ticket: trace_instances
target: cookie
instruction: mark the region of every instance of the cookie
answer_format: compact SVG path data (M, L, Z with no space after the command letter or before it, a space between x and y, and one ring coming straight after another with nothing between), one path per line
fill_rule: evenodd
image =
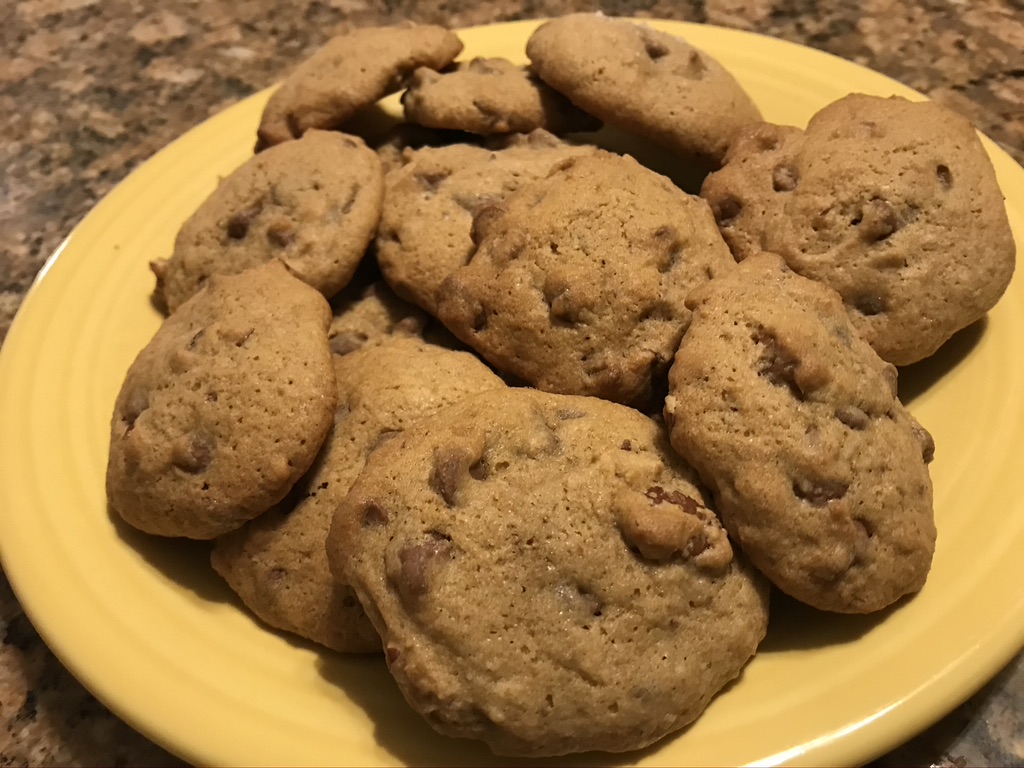
M631 158L597 150L595 155L564 160L544 179L524 186L501 203L478 211L472 231L477 248L469 264L456 270L438 290L437 314L447 327L497 368L545 391L596 396L627 404L645 405L666 373L689 315L683 301L691 289L735 265L705 202L676 188L669 180L639 165Z
M285 502L217 541L211 556L213 566L252 611L266 623L342 652L381 652L380 641L351 588L335 582L327 562L325 542L334 513L363 466L366 454L416 421L470 394L505 385L471 354L435 347L413 337L397 337L334 358L339 406L334 425L311 471L301 480Z
M533 73L503 58L476 58L458 65L454 71L440 73L425 67L415 71L402 98L405 117L412 123L432 128L458 130L482 135L529 132L540 127L554 134L595 131L601 127L600 121L575 107L566 97L550 88Z
M679 38L627 20L590 13L576 13L543 23L529 39L526 50L534 71L542 80L569 98L575 105L612 125L627 129L705 165L718 166L735 135L744 125L761 120L758 109L733 76L716 61Z
M284 262L291 272L330 298L349 282L373 237L380 219L383 194L383 172L377 155L358 138L335 132L311 131L299 140L275 147L252 158L225 179L180 229L171 259L152 263L157 279L157 293L169 311L173 311L215 274L232 274L275 259Z
M326 333L331 314L324 296L291 275L280 262L274 261L237 275L211 277L204 288L167 319L130 367L114 406L106 484L109 505L130 525L157 535L209 539L235 529L280 501L313 461L330 428L336 403L336 385Z
M991 162L969 121L934 103L852 94L824 108L811 119L805 131L764 124L748 131L729 152L724 167L706 179L701 193L711 204L721 229L737 260L763 249L779 253L794 271L838 290L856 329L885 361L904 366L931 355L958 330L978 320L997 302L1009 283L1015 266L1015 244Z
M922 588L928 573L935 543L931 484L927 467L935 448L931 438L896 397L896 368L882 360L855 331L836 292L794 273L774 253L749 256L737 269L695 291L686 301L694 313L671 368L665 414L673 445L712 490L725 528L758 568L784 592L819 609L849 613L877 611Z
M691 470L672 454L664 434L653 421L631 409L592 398L552 395L523 388L480 394L415 425L374 452L337 514L328 539L328 557L346 573L382 638L388 667L408 702L440 733L483 740L498 754L538 756L593 750L624 751L643 747L691 722L751 658L767 627L767 592L760 577L734 553Z
M329 342L332 352L337 355L346 355L366 345L379 343L395 336L421 336L431 319L418 308L401 300L380 280L369 286L360 296L337 306L328 331Z
M441 69L449 65L462 50L462 43L454 33L438 26L407 23L391 26L359 28L333 38L295 69L271 96L263 113L258 131L257 151L297 138L312 128L337 129L357 113L387 95L400 90L408 76L420 66Z
M471 237L472 215L481 206L501 200L527 182L545 176L554 164L569 157L594 152L594 148L570 145L541 129L527 134L498 139L486 147L463 144L405 152L405 165L386 175L384 207L376 243L377 258L386 281L398 295L435 315L436 311L435 292L447 276L466 263L474 248Z
M427 147L437 147L475 142L479 137L462 131L433 129L410 123L400 123L376 138L371 145L378 154L385 174L405 165L415 156L415 150Z

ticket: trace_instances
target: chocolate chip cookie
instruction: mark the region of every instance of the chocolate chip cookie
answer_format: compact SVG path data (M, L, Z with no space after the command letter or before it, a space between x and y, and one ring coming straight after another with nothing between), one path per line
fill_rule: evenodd
M404 165L388 173L385 180L386 194L376 247L378 261L385 279L398 295L420 306L432 314L436 313L435 292L447 276L467 262L474 248L471 236L473 214L482 206L501 200L527 182L545 176L554 164L565 158L594 152L594 148L570 145L541 129L528 134L496 139L486 146L459 144L406 151Z
M114 407L106 485L110 506L130 525L157 535L209 539L235 529L280 501L313 461L330 428L336 403L336 385L326 333L331 314L324 296L291 275L280 262L274 261L237 275L211 277L206 286L166 320L129 369Z
M930 356L954 333L981 318L1000 299L1014 271L1016 248L992 165L970 122L935 103L852 94L824 108L812 118L805 131L763 124L747 132L729 152L723 168L706 179L701 193L711 204L721 229L737 260L763 249L779 253L797 273L827 284L839 292L855 327L883 359L902 366Z
M382 208L383 174L378 156L360 138L335 132L311 131L300 140L281 145L253 157L221 182L215 191L184 224L177 237L172 258L151 265L157 276L157 294L171 312L202 286L211 275L236 273L276 258L284 262L291 272L330 298L349 282L376 232Z
M724 525L757 567L783 591L820 609L850 613L876 611L921 588L927 578L935 543L931 484L927 466L935 449L931 438L896 398L896 368L880 359L854 329L835 291L795 274L774 254L753 254L729 274L698 289L686 301L694 312L670 372L670 393L664 409L672 443L713 491Z
M705 202L676 188L669 180L639 165L631 158L597 150L592 155L564 160L544 179L527 184L499 204L479 210L473 222L473 238L477 246L469 264L455 271L438 289L437 314L447 327L497 368L545 391L596 396L626 404L647 405L670 363L689 315L683 301L691 289L735 265Z
M422 310L400 299L380 280L369 286L360 296L337 306L328 332L328 336L332 352L337 355L346 355L368 344L376 344L395 336L421 336L431 320Z
M418 67L445 68L462 51L462 43L453 32L438 26L406 22L392 26L359 28L333 38L295 69L271 96L264 111L258 131L257 151L299 137L312 128L331 129L338 128L360 111L387 95L401 89L409 75Z
M218 539L211 556L213 566L257 616L267 623L342 652L380 652L380 641L351 588L335 581L330 572L324 544L335 511L362 468L367 454L418 420L473 393L504 386L503 382L471 354L439 348L414 337L395 337L334 358L339 404L333 427L312 469L300 480L286 501L239 529Z
M576 13L543 23L529 39L526 51L538 76L581 108L608 123L635 132L682 155L717 167L735 135L744 125L761 120L757 107L732 75L711 57L679 38L628 20L591 13Z
M760 577L734 551L690 469L672 454L663 431L653 421L631 409L596 399L554 395L523 388L479 394L410 428L375 451L337 513L328 541L328 557L346 573L382 638L388 666L408 702L439 732L483 740L498 754L539 756L591 750L622 751L643 747L691 722L750 659L767 628L767 593Z
M432 128L458 130L479 134L527 133L540 127L554 134L596 131L602 125L600 121L575 107L566 97L550 88L531 71L502 58L475 58L451 71L442 73L426 68L417 69L401 99L406 119L413 123Z

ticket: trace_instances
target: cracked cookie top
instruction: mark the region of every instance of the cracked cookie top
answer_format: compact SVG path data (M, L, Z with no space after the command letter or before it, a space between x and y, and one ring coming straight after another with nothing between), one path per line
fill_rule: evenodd
M158 535L210 539L234 529L279 502L312 463L331 426L336 400L335 379L327 337L331 309L321 294L294 277L275 260L237 275L213 276L202 289L167 318L130 367L114 407L106 485L110 504L129 524Z
M351 588L331 575L324 544L336 509L358 475L368 454L415 422L474 393L506 385L472 354L440 348L408 334L379 338L334 358L339 403L333 425L313 466L283 502L241 528L217 539L211 558L213 565L251 610L268 623L342 652L379 652L382 645Z
M582 109L612 125L625 128L669 148L685 158L716 168L738 131L748 123L761 121L759 110L734 77L714 59L678 37L626 19L607 17L597 13L574 13L544 23L532 35L525 48L533 69L539 77Z
M694 312L670 371L665 413L673 446L697 471L714 493L724 525L753 563L785 593L821 609L852 613L880 610L924 585L935 544L931 483L927 467L935 448L931 438L896 398L896 368L882 360L855 332L835 291L793 273L776 254L752 255L729 274L702 287L686 300Z
M349 283L376 231L381 212L383 193L383 175L379 158L359 137L314 130L298 141L287 143L255 156L223 180L179 230L171 258L151 265L158 279L156 293L172 312L215 274L233 274L274 259L282 261L292 273L330 298Z
M412 123L436 129L460 130L483 135L511 133L525 133L541 128L556 134L593 131L601 127L601 122L576 107L563 95L553 90L528 69L501 58L476 58L459 65L454 71L441 73L425 68L417 69L402 97L405 116Z
M998 301L1011 279L1015 264L1015 245L992 165L972 125L965 119L935 103L852 94L827 106L811 118L806 130L762 124L746 131L729 151L723 168L706 178L701 193L710 203L722 232L737 261L763 249L781 255L795 272L830 286L840 294L855 327L883 359L904 366L931 355L958 330L978 320Z
M478 210L471 231L477 247L468 264L454 272L439 288L437 314L452 332L499 369L545 391L596 396L631 405L646 406L666 372L689 315L683 301L690 290L735 265L705 202L680 190L667 179L626 157L596 149L592 155L564 160L547 177L522 187L501 203Z
M500 754L551 755L588 750L623 751L642 747L692 721L753 654L767 627L767 594L759 577L733 550L693 473L671 450L659 424L629 408L593 398L556 395L511 388L474 396L408 429L376 450L337 513L328 541L328 556L348 577L382 637L389 668L410 704L443 734L482 739Z

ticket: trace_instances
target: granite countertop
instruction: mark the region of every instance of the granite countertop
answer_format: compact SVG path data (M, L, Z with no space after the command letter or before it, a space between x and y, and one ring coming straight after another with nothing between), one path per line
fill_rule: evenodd
M15 0L0 7L0 168L0 341L44 260L86 212L133 168L182 133L237 100L274 82L331 34L350 26L395 22L403 18L459 26L559 14L586 7L570 0L249 0L242 2L189 0ZM966 116L1021 163L1024 157L1024 7L1019 0L824 0L608 0L599 7L609 14L673 18L747 29L825 50L890 75ZM0 580L0 765L177 765L181 762L131 729L99 704L50 653L25 616L5 577ZM880 760L879 765L1024 765L1024 657L1019 656L975 696L922 735Z

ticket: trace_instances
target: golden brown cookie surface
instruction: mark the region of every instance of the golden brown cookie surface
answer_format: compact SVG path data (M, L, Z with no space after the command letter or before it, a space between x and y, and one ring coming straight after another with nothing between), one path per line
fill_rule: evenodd
M669 180L625 157L597 150L591 155L562 161L546 178L525 185L501 203L478 211L472 233L478 246L469 264L455 271L439 288L437 314L453 333L499 369L545 391L596 396L627 404L646 405L667 369L689 314L683 302L689 290L735 265L704 201L676 189Z
M475 58L451 72L440 73L426 68L416 70L402 98L405 115L410 122L430 128L458 130L479 134L525 133L540 128L556 134L591 131L600 129L600 121L578 109L564 96L552 89L527 69L500 58Z
M131 525L153 534L208 539L233 530L279 501L310 465L330 428L336 401L335 382L327 336L330 308L321 294L289 274L281 263L274 261L237 275L213 276L204 288L167 319L128 370L114 409L106 487L111 506Z
M924 585L935 544L931 483L927 467L935 447L930 437L896 398L896 368L880 359L852 327L834 290L794 274L774 253L751 256L725 277L710 282L687 299L694 312L671 369L665 415L674 448L695 467L714 493L724 525L755 565L785 592L817 608L860 614L883 608Z
M716 61L679 38L627 20L590 13L576 13L543 23L526 44L534 72L554 89L566 95L577 106L603 120L639 134L681 154L717 166L739 129L749 123L760 121L760 112L736 80Z
M569 157L595 152L594 148L569 144L541 129L528 134L498 137L486 146L459 144L404 151L403 164L391 170L385 180L385 202L376 244L378 261L386 281L399 296L422 307L432 314L436 313L436 290L455 269L465 264L473 250L471 235L473 214L481 207L502 200L526 182L545 176L554 164Z
M336 129L361 110L402 87L407 77L418 67L443 68L452 62L462 49L462 43L453 32L438 26L407 23L392 26L359 28L333 38L295 69L271 96L264 111L258 131L257 151L299 137L312 128Z
M345 570L382 637L388 666L410 704L443 734L482 739L499 754L550 755L589 750L623 751L643 747L691 721L752 656L767 627L767 593L760 577L735 554L691 471L671 451L661 428L634 410L599 400L507 388L475 396L413 427L375 451L338 513L329 538L329 556L342 545Z
M324 545L334 513L362 468L367 455L383 441L393 438L408 426L442 408L476 392L505 386L500 379L470 354L436 347L411 336L398 336L334 357L339 403L333 427L311 470L302 478L284 502L241 528L218 539L212 554L212 564L255 614L272 626L284 629L341 652L380 652L380 641L352 590L331 576Z
M277 146L250 159L220 183L216 190L183 225L176 239L172 258L152 265L158 277L157 291L172 312L215 274L233 274L277 258L297 276L330 298L350 281L375 233L382 209L383 173L377 155L360 138L335 132L311 131L298 141Z
M956 331L978 320L998 301L1013 274L1016 251L1004 204L991 164L972 126L965 119L934 103L852 94L824 108L810 120L806 132L764 124L748 131L731 150L722 169L707 178L701 193L711 204L720 227L737 260L763 249L780 254L797 273L827 284L840 293L857 330L885 360L903 366L932 355Z

